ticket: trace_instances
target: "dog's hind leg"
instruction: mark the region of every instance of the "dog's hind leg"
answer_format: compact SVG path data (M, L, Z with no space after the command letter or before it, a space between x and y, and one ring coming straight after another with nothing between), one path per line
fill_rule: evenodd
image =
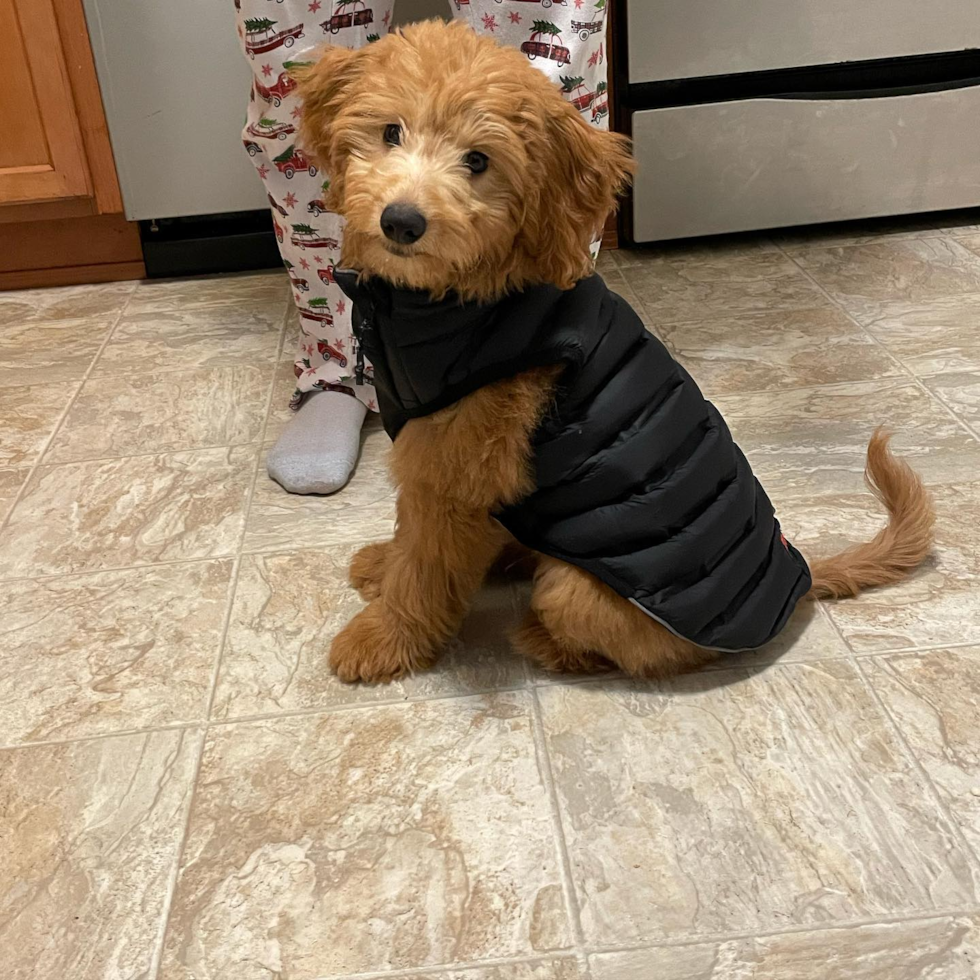
M352 558L349 573L350 585L366 600L372 600L380 595L385 565L394 542L389 540L369 543L361 548Z
M536 573L529 616L514 635L515 643L520 650L548 669L562 671L593 670L613 665L634 676L663 677L689 670L712 659L712 654L672 634L593 576L580 569L555 559L542 558Z
M559 638L544 625L536 611L532 608L527 613L522 623L512 634L512 641L521 652L543 669L554 672L589 673L611 668L612 664L582 644L570 641L567 637Z

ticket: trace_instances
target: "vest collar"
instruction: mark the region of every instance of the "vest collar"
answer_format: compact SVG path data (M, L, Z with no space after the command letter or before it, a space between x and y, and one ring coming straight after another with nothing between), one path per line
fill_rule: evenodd
M582 325L591 321L606 289L597 276L584 280L567 293L551 285L533 286L491 302L463 301L453 293L435 301L428 292L396 288L381 279L361 276L356 270L334 270L335 282L353 302L353 328L358 347L359 374L366 358L371 362L382 420L393 438L408 419L430 414L483 386L535 366L583 360Z
M447 333L477 329L488 325L501 301L486 303L474 301L463 301L454 293L449 293L440 300L434 300L428 292L395 287L380 278L364 277L355 270L335 270L334 276L336 283L355 305L361 319L379 320L398 325L385 339L386 345L394 349L436 340Z

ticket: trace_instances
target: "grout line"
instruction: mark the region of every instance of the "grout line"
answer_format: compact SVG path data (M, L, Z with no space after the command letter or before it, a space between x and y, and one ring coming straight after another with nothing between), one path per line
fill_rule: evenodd
M188 564L195 564L213 561L226 561L233 560L236 556L234 552L228 552L219 554L200 557L170 559L119 566L97 567L88 568L34 575L28 575L5 577L0 577L0 584L19 582L40 582L96 574L135 571L143 569Z
M530 690L532 706L532 730L538 767L548 796L553 828L554 844L558 854L566 912L578 955L582 953L585 945L580 912L574 882L551 760L548 750L538 691L533 685Z
M263 366L267 364L267 356L260 353L251 353L247 358L231 361L225 361L218 364L190 364L172 367L154 367L146 372L147 375L171 376L206 371L226 371L238 367ZM137 369L133 368L102 371L92 374L92 380L99 381L109 381L122 378L131 378Z
M932 398L936 400L939 404L959 426L966 430L975 440L980 441L980 432L974 429L972 425L958 415L939 393L932 390L925 384L925 380L915 374L916 380L921 388ZM943 377L941 373L940 375L930 375L926 377ZM970 373L968 372L950 372L950 374L961 373Z
M240 554L234 560L234 564L230 578L226 610L222 627L205 706L204 716L206 725L210 722L211 712L213 708L227 637L234 606L242 561Z
M256 439L247 442L202 446L187 448L130 453L110 456L88 457L75 459L44 462L40 465L55 467L64 467L78 465L86 463L93 463L164 456L184 455L191 453L200 453L219 450L230 450L253 447L257 449L261 447L261 443Z
M287 324L292 318L292 306L291 304L282 317L277 340L276 354L266 397L262 425L258 435L256 452L251 481L243 510L242 523L236 554L240 557L244 550L252 504L259 477L263 455L262 448L265 444L265 439L269 424L272 407L273 396L275 392L279 365L279 354L283 345Z
M242 524L230 579L228 601L204 715L205 719L210 723L225 648L236 596L242 561L242 551L247 532L247 523L257 482L262 454L256 451L252 477L242 513ZM259 435L259 445L261 445L266 430L273 394L275 390L278 365L278 357L276 357L268 384L262 425ZM277 341L277 354L282 341L288 314L284 314Z
M431 978L436 972L441 973L485 969L500 966L545 964L558 960L572 959L574 954L557 949L554 953L529 957L523 956L498 957L457 963L451 962L404 968L392 970L337 974L319 978L317 980L396 980L396 978Z
M932 779L912 749L900 726L866 673L864 662L867 658L855 657L853 662L859 677L886 719L907 758L924 783L927 800L929 796L941 815L945 818L953 837L957 839L970 865L975 877L980 870L980 857L967 840L965 834L947 806ZM843 633L831 617L831 622L841 639L846 643Z
M206 724L210 727L227 727L233 725L272 721L282 718L301 718L331 715L348 711L360 711L378 707L392 707L404 705L472 698L486 697L499 694L519 693L527 690L523 682L513 685L463 691L450 691L432 695L405 695L398 697L346 702L309 708L291 709L283 711L259 713L220 719L209 719Z
M976 915L980 914L980 906L964 906L863 917L829 922L817 922L788 926L784 928L711 933L645 942L601 944L590 947L588 952L593 955L611 953L683 947L811 933L844 931L868 926L896 924L907 922L925 921Z
M19 582L43 582L52 580L105 573L132 571L149 568L216 561L228 561L238 556L233 550L207 556L157 560L119 566L93 567L41 574L0 577L0 584ZM241 555L284 556L296 555L303 552L321 552L325 548L340 546L336 542L312 543L293 548L280 545L242 548ZM364 543L379 540L385 540L391 536L391 526L378 531L378 537L367 536L357 539ZM352 508L348 512L357 516L357 508Z
M96 364L113 336L135 293L135 287L127 297L94 355L88 367L82 376L74 393L69 399L55 426L44 443L21 486L9 506L6 514L0 521L0 535L9 524L13 514L23 498L28 487L43 458L61 429L84 384L91 375Z
M179 841L173 860L172 868L164 890L164 898L149 967L148 980L157 980L162 959L167 927L179 877L179 873L184 854L203 756L206 739L206 730L201 729L197 756L191 778L186 809L182 820Z
M202 718L168 724L124 729L63 738L11 743L0 745L0 752L13 751L34 747L92 741L156 732L197 728L205 729L220 728L286 719L325 716L346 712L423 703L488 697L494 695L526 692L527 688L523 680L515 685L492 687L462 691L456 690L436 694L418 695L408 695L370 700L343 702L306 708L292 709L215 719Z
M27 741L19 743L9 743L0 745L0 752L11 752L23 749L97 741L113 738L152 734L157 732L178 731L204 727L206 723L202 720L158 725L73 736L57 739L48 739Z
M859 652L854 652L855 658L864 659L901 654L908 655L941 651L974 648L980 647L980 639L972 642L962 642L916 647L912 646L895 648L886 648L879 650Z
M193 771L188 803L172 871L165 888L163 905L161 909L160 922L150 964L149 976L152 980L157 977L162 960L165 938L187 839L204 751L209 730L206 723L199 727L200 741L197 760ZM219 643L216 652L205 705L204 717L209 719L216 693L225 642L232 613L241 563L241 556L235 558L229 582L225 614Z
M710 400L720 402L729 399L753 396L768 396L775 397L798 392L813 391L826 391L830 389L847 389L872 388L876 390L883 390L901 385L906 387L915 378L903 375L895 375L873 379L831 382L827 383L765 389L744 390L710 393ZM725 411L725 417L741 420L758 420L761 416ZM788 413L784 415L763 416L764 419L787 418L797 418Z

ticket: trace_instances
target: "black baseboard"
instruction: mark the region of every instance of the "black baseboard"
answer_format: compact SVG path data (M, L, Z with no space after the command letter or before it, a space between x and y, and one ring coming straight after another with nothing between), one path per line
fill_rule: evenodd
M147 279L242 271L281 267L282 263L269 210L161 219L140 222L140 232Z

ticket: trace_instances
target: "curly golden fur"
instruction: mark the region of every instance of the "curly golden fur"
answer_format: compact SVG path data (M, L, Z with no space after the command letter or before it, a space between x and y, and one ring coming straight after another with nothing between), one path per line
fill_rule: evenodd
M625 138L594 129L524 57L460 26L434 22L407 28L358 51L327 47L317 64L299 73L303 142L331 177L327 203L346 219L343 264L401 286L486 300L537 282L568 288L591 270L589 247L634 169ZM391 541L367 545L352 560L351 581L369 603L333 641L329 661L342 680L384 681L430 666L458 628L487 572L514 543L491 515L531 491L530 440L552 397L560 368L542 368L484 387L443 411L407 423L392 448L392 473L398 489L396 534ZM661 676L696 666L714 655L672 635L598 580L573 566L540 555L536 563L531 609L514 638L520 649L550 670L589 670L613 664L636 676ZM889 526L874 541L813 565L813 596L852 596L863 587L895 581L921 561L931 546L932 510L919 478L887 452L887 438L877 433L868 451L869 478L891 515ZM409 205L426 216L427 232L414 244L394 244L381 232L381 212L392 203ZM490 161L484 172L473 172L465 161L475 151ZM390 126L398 126L398 140L385 139Z
M328 47L314 66L300 74L299 94L305 99L300 138L332 177L325 203L345 217L344 263L407 287L427 289L438 296L453 288L465 298L490 299L531 282L553 282L567 289L590 271L589 245L634 167L626 140L584 125L576 109L565 101L542 73L532 69L522 54L475 35L460 23L448 26L435 22L413 26L357 51ZM392 202L411 202L425 214L429 225L424 239L412 247L395 247L382 236L379 221L382 209ZM470 151L484 152L491 162L486 172L474 177L462 163ZM395 149L384 142L384 129L392 123L401 126L401 144Z

